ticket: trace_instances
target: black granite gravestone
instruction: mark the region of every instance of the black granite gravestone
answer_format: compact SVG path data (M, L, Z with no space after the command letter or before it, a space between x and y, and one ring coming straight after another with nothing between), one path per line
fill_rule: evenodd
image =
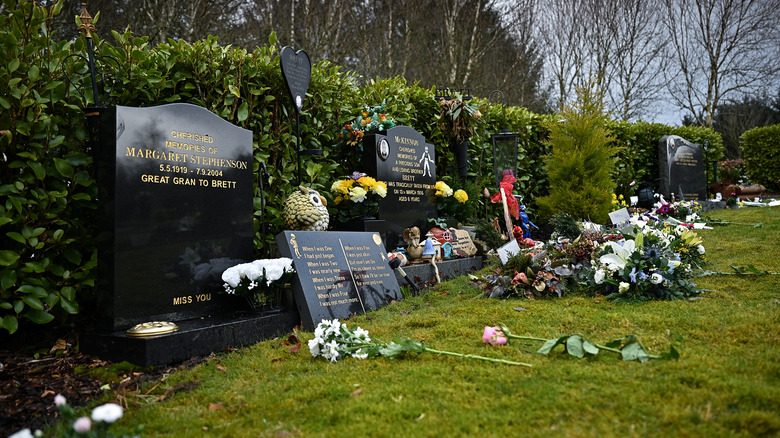
M227 267L253 259L253 207L252 132L229 123L206 109L188 104L178 103L147 108L117 107L101 109L93 149L99 195L98 292L101 332L89 333L82 338L82 350L109 360L126 360L143 366L176 362L229 347L247 344L292 328L298 320L296 311L281 313L274 320L231 315L231 296L219 294L222 289L221 274ZM142 339L128 336L124 331L136 324L153 321L171 321L181 329L174 333Z
M114 107L102 112L102 141L95 149L101 211L98 277L98 290L102 303L104 328L111 330L126 329L137 323L155 320L177 321L207 314L218 306L221 271L239 262L250 261L253 255L252 238L253 188L251 131L235 126L203 108L188 104L169 104L150 108Z
M416 226L424 229L427 225L427 218L437 218L437 207L436 200L431 189L436 182L435 160L436 156L434 145L426 143L422 134L407 126L398 126L388 130L383 134L376 134L365 137L363 144L363 155L364 170L367 174L387 184L387 196L380 201L378 218L386 221L387 229L385 239L388 248L394 248L398 245L399 237L405 228Z
M660 193L670 198L673 193L676 200L702 200L707 199L706 183L704 172L703 153L701 145L689 142L678 136L672 135L662 137L659 141L658 146L660 187Z
M398 283L392 270L389 266L385 248L378 233L364 232L339 232L285 231L277 235L276 240L282 255L293 259L297 274L293 282L293 294L305 329L312 330L323 319L342 319L376 309L402 297Z

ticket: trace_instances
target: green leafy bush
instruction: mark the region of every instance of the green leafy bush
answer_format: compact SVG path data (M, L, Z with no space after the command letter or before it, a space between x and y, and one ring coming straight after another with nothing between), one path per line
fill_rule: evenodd
M752 182L763 185L768 189L772 191L776 191L780 190L780 124L764 127L758 127L750 130L742 134L741 139L745 166L748 174Z
M84 294L90 294L94 284L95 250L91 230L94 217L96 188L91 175L91 157L85 151L86 130L83 113L67 101L68 88L61 72L61 61L70 54L71 42L55 42L47 30L51 17L60 12L62 1L47 8L28 2L4 2L8 12L0 18L0 56L5 61L0 68L0 82L6 91L0 94L0 156L0 272L0 326L10 333L17 331L21 319L41 324L79 312L79 303Z

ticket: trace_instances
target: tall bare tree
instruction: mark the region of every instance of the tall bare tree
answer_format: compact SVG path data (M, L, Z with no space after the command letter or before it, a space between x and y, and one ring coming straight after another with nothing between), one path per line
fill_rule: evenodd
M670 60L674 62L674 67L665 69L669 90L679 107L688 110L695 118L698 124L710 127L719 104L727 96L756 90L776 78L780 68L780 0L663 0L665 13L664 22L670 50Z
M657 3L640 0L624 0L616 3L617 7L615 18L610 24L615 40L614 51L610 54L612 69L611 68L610 110L619 119L626 120L634 119L650 113L665 86L661 80L663 65L662 55L666 40L663 36L659 37L659 30L662 26L660 19L661 11Z

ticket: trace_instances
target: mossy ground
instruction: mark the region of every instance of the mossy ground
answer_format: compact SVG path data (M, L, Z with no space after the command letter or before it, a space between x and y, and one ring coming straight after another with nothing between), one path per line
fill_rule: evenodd
M481 292L461 278L347 322L368 329L372 337L388 341L395 337L411 337L435 348L532 363L533 369L427 354L390 361L345 359L336 363L311 357L305 344L313 333L298 333L304 347L294 354L280 337L229 353L223 353L191 369L175 373L159 384L125 394L130 409L112 432L133 434L138 423L144 426L143 436L307 436L447 436L776 436L780 431L780 275L699 277L697 286L711 291L692 301L616 304L597 298L574 296L551 300L489 300L480 297ZM753 265L761 270L780 271L780 207L716 211L710 216L747 224L764 223L763 228L737 224L701 231L712 271L733 272L729 265ZM599 344L634 333L651 353L663 353L672 345L681 353L678 361L624 362L608 351L582 361L556 351L548 356L534 354L540 344L520 341L498 348L481 343L483 326L504 324L516 333L547 338L578 333ZM165 391L188 382L199 382L195 389L170 394L161 401Z

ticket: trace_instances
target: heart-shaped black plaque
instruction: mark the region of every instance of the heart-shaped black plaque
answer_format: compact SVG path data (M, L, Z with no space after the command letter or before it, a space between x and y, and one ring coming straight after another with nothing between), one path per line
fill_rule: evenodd
M311 62L307 53L303 50L294 51L292 47L287 46L281 49L280 56L280 61L282 73L287 85L292 100L296 107L296 111L299 113L303 105L303 101L311 78Z

